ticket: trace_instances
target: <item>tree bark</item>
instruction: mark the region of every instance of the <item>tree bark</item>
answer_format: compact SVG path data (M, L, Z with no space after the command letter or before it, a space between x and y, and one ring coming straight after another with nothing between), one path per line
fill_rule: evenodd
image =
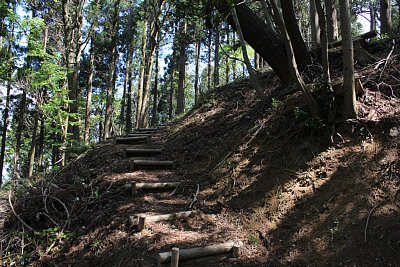
M195 106L197 106L199 99L199 70L200 64L199 64L201 49L201 41L199 38L196 42L196 47L195 66L195 79L194 83L195 99Z
M120 0L116 0L114 4L114 11L112 19L112 25L110 30L111 38L111 44L109 52L110 56L110 62L108 74L107 91L106 110L105 114L104 131L103 139L104 141L111 136L111 125L113 108L112 105L114 93L115 81L115 76L117 56L116 48L117 44L117 37L119 17L119 8Z
M39 122L40 113L39 109L39 105L37 105L35 114L34 127L32 131L31 147L30 148L29 154L28 173L28 178L31 178L33 175L35 158L35 154L37 139L37 134Z
M230 68L229 59L228 55L225 55L225 84L228 84L230 80ZM226 28L226 44L229 45L230 45L230 39L229 26L227 23ZM260 56L259 57L260 59Z
M326 12L326 21L327 27L326 25L327 30L328 42L332 42L337 41L338 37L338 24L337 13L336 4L337 0L325 0Z
M15 179L19 177L21 173L20 160L20 155L21 139L22 133L24 126L25 111L26 107L27 94L24 88L23 90L21 100L19 108L18 119L18 125L15 138L16 138L15 144L14 157L14 161L12 178Z
M143 98L144 88L145 84L146 62L147 58L146 57L147 55L146 50L147 48L148 22L147 18L144 18L144 31L141 42L142 42L141 49L141 61L139 77L138 89L137 98L136 119L136 127L137 129L140 125L140 111L142 110Z
M183 113L185 110L185 87L186 65L186 49L187 43L185 39L186 38L186 34L187 26L186 21L182 21L180 27L180 33L179 56L179 71L178 80L177 101L177 109L176 113L179 114Z
M357 119L356 99L354 79L354 65L353 44L351 30L351 22L350 11L351 7L349 1L350 0L339 0L340 7L341 32L343 43L343 47L342 51L343 55L343 72L344 80L343 84L344 94L344 112L343 110L344 119Z
M321 44L322 62L324 77L324 81L328 87L329 91L331 91L331 87L330 70L329 66L328 49L328 40L326 23L324 11L321 2L323 0L315 0L317 12L318 12L319 22L321 29L320 36Z
M392 31L392 27L391 10L391 1L389 0L380 0L380 10L381 30L381 35L383 34L387 34L391 35Z
M311 32L311 37L312 47L318 47L318 46L320 43L320 28L317 10L316 11L315 1L318 1L316 0L310 0L310 12Z
M9 121L10 100L11 84L11 76L7 82L6 101L4 110L3 115L3 124L2 139L1 143L0 160L0 186L2 185L3 181L3 171L5 155L7 134Z
M219 24L218 24L214 27L216 28L215 32L214 51L214 88L218 87L220 82L219 69L220 64L219 63L219 51L220 39L219 28Z
M292 0L280 0L281 7L284 20L290 39L293 45L294 54L296 55L296 61L300 69L304 69L306 66L311 64L311 57L308 51L307 47L300 32L297 21ZM316 0L314 1L320 1Z
M159 70L159 61L158 63L159 57L159 41L158 39L157 44L155 60L155 72L154 79L153 98L152 118L152 120L151 124L154 125L156 125L158 120L157 117L158 96L158 84L159 78L158 80Z
M209 29L208 36L208 54L207 71L207 89L208 91L211 90L211 73L212 67L211 62L212 44L212 31L213 30Z
M92 89L94 70L94 60L95 62L94 50L93 46L95 45L94 42L94 37L92 37L91 43L89 72L87 84L87 97L86 101L85 122L84 141L86 145L89 145L90 139L90 125L91 107L92 93Z
M38 168L38 172L43 172L44 170L43 162L44 152L44 145L45 127L43 118L40 118L40 131L39 135L38 152L38 157L37 162Z
M173 108L174 90L174 78L175 70L176 52L176 44L174 43L173 47L173 51L171 61L172 59L171 66L170 81L169 100L169 105L168 114L169 120L172 120L173 116Z

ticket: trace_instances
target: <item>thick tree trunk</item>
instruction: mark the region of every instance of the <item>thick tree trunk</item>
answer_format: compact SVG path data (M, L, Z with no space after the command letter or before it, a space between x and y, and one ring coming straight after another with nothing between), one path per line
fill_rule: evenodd
M145 84L146 62L147 58L146 57L147 42L148 36L147 38L148 32L148 23L147 18L145 18L144 25L144 31L141 42L142 42L141 47L141 63L140 68L139 79L137 97L136 119L136 127L137 129L140 125L140 111L142 110L143 98L144 88Z
M181 33L179 48L179 71L178 80L177 101L177 109L176 113L179 114L183 113L185 110L185 87L186 65L186 42L185 38L187 27L186 21L182 21L180 27L180 35Z
M311 42L312 42L311 46L315 48L316 46L317 48L320 43L320 28L317 10L316 9L315 1L318 1L316 0L310 0L310 14L311 34Z
M133 85L132 76L132 70L130 70L128 74L128 84L127 95L126 122L126 133L130 133L132 130L132 109L133 105L132 100L132 89ZM133 62L131 62L130 65L131 67Z
M373 1L370 1L369 5L370 11L370 30L372 31L376 30L376 11Z
M344 95L344 112L343 110L344 119L357 119L356 99L354 79L354 63L353 44L351 30L351 22L350 11L351 7L349 1L350 0L339 0L340 6L340 12L341 32L343 43L343 47L342 51L343 55L343 73L344 79L343 83Z
M287 71L288 69L286 52L284 44L281 39L281 37L277 35L274 29L269 26L262 20L245 4L241 3L236 9L239 21L242 28L245 41L258 53L262 56L275 72L285 86L290 83L291 78ZM234 23L230 14L231 7L228 0L224 0L217 1L216 6L219 12L223 14L223 17L227 17L230 24L234 27ZM306 51L301 51L304 52L295 56L300 57L309 52Z
M44 154L44 144L45 128L44 121L41 117L40 120L40 131L39 135L38 152L37 164L38 166L38 172L43 172L44 170L43 162Z
M196 47L195 66L195 79L194 83L195 97L195 105L197 105L199 100L199 70L200 64L199 64L201 49L201 41L200 39L196 41Z
M389 0L380 0L380 11L381 31L381 35L384 34L389 34L389 36L392 32L392 28L391 9L391 1Z
M92 38L91 44L90 59L89 72L87 84L87 94L86 105L85 118L85 122L84 141L86 145L88 145L90 141L90 125L91 107L92 93L92 89L94 70L94 61L95 59L93 45L94 47L94 38Z
M109 52L110 54L110 62L108 74L107 91L106 110L105 114L104 131L103 140L111 136L111 125L113 109L112 105L114 93L115 81L115 76L117 56L116 48L117 44L117 37L119 17L119 8L120 0L116 0L114 4L114 11L110 33L111 35L111 44Z
M337 13L336 4L337 0L325 0L326 12L326 21L327 27L326 25L327 30L328 42L332 42L337 41L338 37L338 24Z
M9 120L10 100L11 85L10 78L7 82L6 101L4 110L3 115L3 127L1 144L0 159L0 186L2 185L3 179L3 171L5 155L6 147L6 141L8 128Z
M230 80L229 78L230 74L230 70L229 57L228 55L225 55L225 84L228 84ZM227 23L226 28L226 44L229 45L230 45L230 39L229 26Z
M311 64L311 58L308 52L308 50L300 32L297 21L292 0L280 0L281 4L282 12L285 24L291 41L293 45L294 54L296 55L296 61L300 69L304 69L306 66ZM319 1L321 0L314 0Z

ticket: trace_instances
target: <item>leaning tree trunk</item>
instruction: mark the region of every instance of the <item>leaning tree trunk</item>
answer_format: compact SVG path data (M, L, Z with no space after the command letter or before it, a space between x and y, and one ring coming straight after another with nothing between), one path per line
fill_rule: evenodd
M291 78L288 74L288 66L286 50L281 38L270 25L267 24L262 20L245 4L242 3L237 6L236 10L240 24L242 28L244 39L253 49L262 56L275 72L280 79L283 85L287 85L291 83ZM218 11L223 14L223 17L227 17L229 24L235 28L230 12L231 6L228 0L219 0L216 4ZM307 51L302 51L296 54L296 58L300 58L309 52Z
M307 47L303 39L300 31L298 25L296 17L292 0L280 0L281 4L282 12L285 24L292 44L296 44L293 46L294 54L298 56L296 56L296 61L300 69L304 69L307 65L311 64L311 56L309 55ZM315 1L321 1L317 0Z
M351 28L350 5L349 0L340 0L340 12L341 32L343 43L343 47L342 51L343 55L343 73L344 79L343 83L344 95L344 108L343 113L344 119L357 119L356 99L354 79L354 64L353 43L352 39Z

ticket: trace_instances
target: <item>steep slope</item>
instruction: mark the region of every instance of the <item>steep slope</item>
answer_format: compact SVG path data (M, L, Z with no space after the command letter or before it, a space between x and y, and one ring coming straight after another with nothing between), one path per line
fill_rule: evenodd
M332 128L309 118L300 93L285 94L280 88L276 79L270 72L260 75L267 91L273 99L270 105L260 102L246 79L221 87L205 96L198 108L153 136L150 144L138 147L163 148L163 154L154 158L161 160L175 160L177 168L171 171L129 171L129 161L122 156L126 145L116 145L111 142L100 144L62 170L23 188L13 197L14 209L18 217L11 214L7 219L2 240L3 264L43 266L157 266L157 252L168 251L175 246L182 248L232 241L242 245L242 255L236 259L227 259L203 266L328 265L352 265L371 266L394 265L399 261L400 211L400 168L398 150L400 143L400 87L396 84L400 66L396 60L399 51L395 50L387 64L365 60L365 53L361 55L357 63L364 82L365 93L359 97L360 120L353 124L354 132L350 134L342 132L339 127ZM191 204L202 212L200 216L177 219L171 222L151 223L141 233L128 223L128 216L139 213L158 214L187 210ZM130 196L122 189L125 183L132 180L146 182L180 181L183 185L179 189L167 192L141 192L136 196ZM331 61L340 68L340 59ZM389 51L385 51L380 58L385 58ZM29 226L35 230L35 234L29 231Z

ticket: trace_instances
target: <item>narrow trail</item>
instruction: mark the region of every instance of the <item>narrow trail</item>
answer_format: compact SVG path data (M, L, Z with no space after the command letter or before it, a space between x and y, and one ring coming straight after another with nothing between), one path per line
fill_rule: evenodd
M217 212L203 203L199 203L198 196L201 190L199 185L194 185L190 183L189 177L183 177L175 171L176 163L163 152L158 128L152 129L138 129L136 133L116 138L116 146L123 146L125 157L129 159L130 172L116 175L110 178L120 183L125 181L126 207L129 224L134 233L133 238L135 244L144 246L147 251L158 251L158 256L151 259L144 259L140 256L132 261L142 262L143 266L183 266L204 264L204 266L220 266L225 262L229 267L235 259L239 257L242 244L240 237L240 225L230 221L231 216L225 216L224 211ZM176 187L169 185L165 183L175 183Z

